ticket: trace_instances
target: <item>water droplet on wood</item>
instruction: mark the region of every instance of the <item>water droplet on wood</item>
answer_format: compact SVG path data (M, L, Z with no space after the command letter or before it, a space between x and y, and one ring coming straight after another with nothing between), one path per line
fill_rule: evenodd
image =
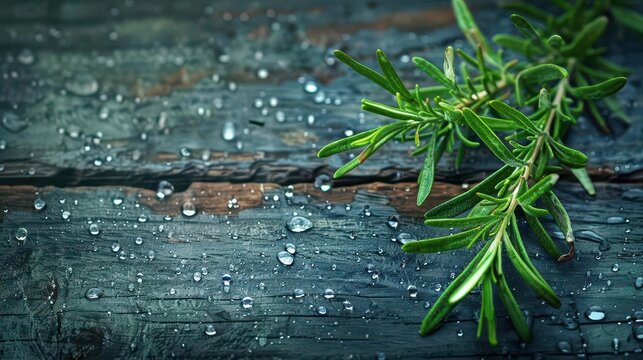
M287 221L286 226L291 232L298 233L306 231L313 227L313 223L308 219L300 216L295 216L293 217Z

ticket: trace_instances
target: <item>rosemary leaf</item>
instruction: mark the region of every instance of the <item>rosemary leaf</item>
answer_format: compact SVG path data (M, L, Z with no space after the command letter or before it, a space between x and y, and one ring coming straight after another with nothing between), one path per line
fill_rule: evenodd
M522 162L514 156L512 154L493 131L471 110L466 107L463 111L464 117L467 123L472 129L495 155L506 164L514 167L518 167L522 165Z

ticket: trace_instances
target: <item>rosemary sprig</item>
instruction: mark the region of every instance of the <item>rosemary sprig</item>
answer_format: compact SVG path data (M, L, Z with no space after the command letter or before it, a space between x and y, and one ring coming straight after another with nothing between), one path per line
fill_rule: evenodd
M394 122L327 144L317 155L323 157L351 150L362 149L358 156L337 170L334 176L341 177L360 165L390 140L414 141L416 149L412 155L424 154L425 158L418 180L417 204L421 205L430 194L434 178L435 166L445 151L457 151L456 167L460 166L466 150L483 144L505 165L466 192L431 209L425 215L425 225L462 229L455 234L405 243L401 249L409 252L430 253L463 248L479 248L477 255L441 295L423 320L419 334L426 335L437 329L454 306L477 287L481 287L482 301L478 332L480 337L486 323L489 343L497 344L493 300L494 288L522 340L530 341L530 330L504 275L503 252L529 287L550 306L560 307L560 300L529 259L518 226L518 216L523 213L531 230L547 253L561 261L574 258L574 237L570 219L564 207L552 190L563 166L571 169L588 193L593 194L594 188L585 169L588 159L584 154L563 144L562 139L584 109L589 111L601 129L610 130L598 109L604 106L628 122L613 95L625 85L628 70L603 58L605 50L595 47L606 28L609 16L639 32L642 24L636 21L638 14L625 9L619 1L594 1L590 7L582 0L572 3L562 0L553 1L562 14L550 14L527 3L515 2L505 5L537 21L540 25L534 25L523 16L515 14L510 17L520 35L500 34L492 37L497 49L483 35L463 0L452 0L458 24L474 51L470 54L460 49L446 48L442 69L421 57L413 57L413 63L438 85L408 89L383 51L377 49L376 56L381 73L358 62L340 50L334 52L338 59L394 96L396 104L392 106L362 99L362 109L389 118ZM563 255L538 219L550 215L565 236L569 251ZM506 61L506 50L519 56ZM456 54L461 62L456 66Z

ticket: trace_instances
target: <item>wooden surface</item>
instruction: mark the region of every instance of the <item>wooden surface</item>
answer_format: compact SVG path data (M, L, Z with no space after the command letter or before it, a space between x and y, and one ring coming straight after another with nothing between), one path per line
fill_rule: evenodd
M420 320L439 294L471 257L467 251L421 256L402 253L395 239L402 232L422 239L437 231L420 224L423 211L416 208L414 179L422 160L410 157L408 144L391 144L327 193L313 187L314 178L331 172L349 158L345 155L318 160L315 150L348 130L361 131L384 121L359 110L360 98L389 101L382 92L328 59L330 49L340 48L371 64L376 47L388 51L410 86L422 78L404 58L419 55L438 61L445 44L462 45L447 1L351 2L130 1L80 2L5 1L0 16L0 119L0 224L0 358L324 358L492 358L502 356L536 359L577 358L604 359L641 356L641 343L634 337L634 312L643 310L640 292L634 286L643 253L643 154L641 147L640 43L615 36L609 43L615 61L633 67L634 74L618 99L636 122L629 127L611 120L612 135L602 135L584 117L568 143L588 153L598 196L587 197L569 175L556 188L576 227L577 259L561 265L549 259L529 236L528 249L536 264L564 302L560 310L547 307L511 272L511 285L531 319L534 341L521 345L505 317L498 318L500 345L494 348L475 338L479 298L471 296L461 303L437 333L425 339L416 335ZM427 207L445 200L498 165L485 150L475 150L457 173L447 155L438 168L438 180ZM476 14L487 33L511 30L505 15L474 2ZM88 74L97 81L98 91L88 96L75 95L67 84L80 74ZM304 233L289 233L284 223L296 213L310 219L315 227ZM292 267L281 265L276 256L290 242L298 248ZM167 199L157 200L155 190L160 180L170 180L177 191ZM590 321L583 313L594 304L603 307L607 315L603 321ZM237 135L232 142L221 138L225 121L233 122ZM180 208L185 201L194 202L199 213L193 217L182 216ZM90 288L102 288L105 296L91 301L84 296ZM315 95L305 92L302 81L315 81L319 90ZM230 293L223 292L222 275L233 276ZM29 230L25 243L14 239L17 228ZM37 212L32 204L38 196L46 201L45 209ZM254 307L245 310L240 304L244 296L253 297ZM401 220L396 230L386 224L392 214ZM205 267L208 273L195 283L193 274ZM100 235L90 235L90 222L99 224ZM561 352L560 341L569 342L572 352ZM409 296L409 284L419 289L416 299ZM206 336L205 326L213 325L218 334ZM326 288L334 289L335 298L323 298ZM305 291L303 298L292 297L296 287ZM269 71L265 80L256 76L260 68ZM329 104L314 101L321 91ZM343 310L346 299L354 306L352 311ZM619 339L618 355L614 353L613 339ZM546 219L545 226L555 232L553 221ZM319 305L327 308L327 315L318 314ZM236 199L238 207L228 208L229 200ZM372 263L379 276L366 270ZM371 217L361 211L369 205ZM282 111L285 122L275 120Z

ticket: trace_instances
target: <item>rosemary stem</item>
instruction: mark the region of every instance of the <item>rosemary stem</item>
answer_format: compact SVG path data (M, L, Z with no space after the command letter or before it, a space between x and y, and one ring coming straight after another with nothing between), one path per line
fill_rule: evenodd
M518 181L518 183L513 190L511 199L504 218L495 239L497 241L502 238L507 226L509 217L513 214L518 204L518 199L523 185L527 184L539 155L549 133L556 116L556 108L562 104L568 82L568 78L564 78L558 82L556 89L556 95L552 103L552 109L549 110L548 117L542 132L537 138L536 143L530 156L523 168L523 172ZM564 255L559 258L559 262L567 256L573 256L573 243L570 247L570 254Z
M464 102L455 105L455 108L460 109L465 108L463 107L468 107L477 101L484 100L497 92L509 86L509 82L504 78L503 78L494 85L494 90L491 94L486 90L482 90L473 95L475 98L474 100L468 100Z

